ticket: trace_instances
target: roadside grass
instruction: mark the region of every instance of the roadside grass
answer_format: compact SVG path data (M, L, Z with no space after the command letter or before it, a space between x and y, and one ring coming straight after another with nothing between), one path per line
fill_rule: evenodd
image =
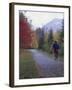
M28 50L24 49L20 49L19 62L19 78L22 79L26 79L24 78L28 79L26 78L30 79L28 78L34 78L38 77L38 73L37 69L35 65L35 63L32 57L32 53Z

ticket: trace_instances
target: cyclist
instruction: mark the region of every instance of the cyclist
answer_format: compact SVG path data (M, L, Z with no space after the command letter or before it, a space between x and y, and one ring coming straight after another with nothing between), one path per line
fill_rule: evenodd
M58 59L59 51L60 48L58 42L56 41L55 40L52 46L53 51L55 59Z

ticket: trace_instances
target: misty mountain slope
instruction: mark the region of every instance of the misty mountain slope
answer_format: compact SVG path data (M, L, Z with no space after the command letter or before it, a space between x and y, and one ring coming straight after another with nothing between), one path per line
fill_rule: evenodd
M62 29L62 27L64 23L64 19L59 19L57 18L49 22L42 27L42 31L43 29L46 33L47 32L51 29L55 32L61 29Z

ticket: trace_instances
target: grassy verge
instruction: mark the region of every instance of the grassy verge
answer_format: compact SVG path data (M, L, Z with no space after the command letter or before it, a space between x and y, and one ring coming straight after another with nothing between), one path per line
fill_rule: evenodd
M32 57L32 55L30 51L28 50L20 49L20 53L19 62L19 78L21 79L30 78L34 78L38 77L38 72L35 66L35 63Z

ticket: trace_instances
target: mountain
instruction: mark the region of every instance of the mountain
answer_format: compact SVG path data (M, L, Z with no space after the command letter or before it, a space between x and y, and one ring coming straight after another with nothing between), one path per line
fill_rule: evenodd
M47 32L52 29L54 32L61 30L64 24L64 19L60 19L56 18L57 19L54 19L46 24L42 27L42 30L44 30L44 32Z

